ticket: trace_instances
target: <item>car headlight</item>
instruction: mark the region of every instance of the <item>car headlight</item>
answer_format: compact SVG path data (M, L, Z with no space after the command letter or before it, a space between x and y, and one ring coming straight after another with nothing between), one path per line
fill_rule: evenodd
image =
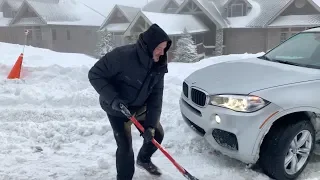
M267 101L261 98L256 96L240 95L212 95L214 96L210 96L210 104L217 106L224 107L235 111L244 112L253 112L258 110L264 107L270 103L270 102Z

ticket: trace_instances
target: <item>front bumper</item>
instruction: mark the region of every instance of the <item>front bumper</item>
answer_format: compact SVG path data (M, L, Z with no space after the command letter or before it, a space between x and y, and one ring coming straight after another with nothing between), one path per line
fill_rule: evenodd
M261 124L272 114L280 109L279 107L273 104L270 104L261 110L253 113L245 113L237 112L224 108L209 105L204 107L200 107L196 105L188 98L182 94L179 102L182 116L186 123L201 136L203 136L211 145L215 149L228 156L239 160L245 163L256 163L259 157L255 147L262 141L259 138ZM217 114L220 118L222 122L218 123L215 118Z

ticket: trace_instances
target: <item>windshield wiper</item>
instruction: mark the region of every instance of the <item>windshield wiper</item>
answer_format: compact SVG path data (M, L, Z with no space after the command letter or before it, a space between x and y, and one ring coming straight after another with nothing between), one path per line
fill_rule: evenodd
M263 56L259 56L258 58L266 60L271 61L271 59L264 55Z
M284 64L292 65L297 66L303 67L312 68L320 69L320 67L318 66L306 64L302 64L289 61L286 61L273 59L272 61L277 62Z

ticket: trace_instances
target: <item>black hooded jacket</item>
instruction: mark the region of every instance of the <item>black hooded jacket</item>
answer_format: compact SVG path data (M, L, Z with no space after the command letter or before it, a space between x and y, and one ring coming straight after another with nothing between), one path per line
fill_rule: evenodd
M127 104L129 109L133 113L141 107L146 106L147 113L146 118L146 127L150 126L155 127L160 117L162 109L162 105L164 82L164 75L168 72L167 63L167 52L170 47L172 42L168 35L156 24L153 24L149 29L139 35L139 38L135 44L127 45L115 48L114 50L108 53L94 64L94 66L89 70L88 77L91 84L100 96L100 102L102 109L111 115L125 117L121 112L114 111L111 107L111 103L116 98L123 99ZM153 51L158 45L167 40L167 46L164 55L160 57L159 62L154 62L153 57Z

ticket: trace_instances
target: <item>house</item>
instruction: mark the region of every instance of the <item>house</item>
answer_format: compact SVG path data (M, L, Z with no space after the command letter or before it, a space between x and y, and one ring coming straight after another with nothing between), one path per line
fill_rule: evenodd
M82 53L93 56L94 55L97 41L97 31L106 17L97 13L83 4L75 1L43 0L3 0L3 1L0 7L3 16L0 20L0 41L17 44L25 44L37 47L45 48L60 52ZM27 36L25 35L25 31L29 32Z
M172 40L172 46L173 48L169 50L168 54L169 58L173 57L172 50L176 46L177 38L183 34L185 27L193 37L196 43L202 43L203 37L211 31L208 26L193 15L185 14L158 13L152 12L140 11L126 30L123 35L125 37L136 37L132 39L137 39L139 34L144 31L154 23L157 23L169 36ZM204 53L204 49L203 51L198 51L199 54Z
M100 30L105 29L113 35L113 42L115 46L118 46L129 43L123 36L124 33L137 14L140 10L140 8L124 6L125 5L115 5L105 20L101 25L99 29Z
M253 53L264 52L272 48L297 33L308 28L320 25L320 7L312 0L185 0L179 5L176 0L153 0L140 11L123 34L123 38L134 36L142 32L149 27L151 23L156 23L165 28L175 43L182 34L170 32L174 29L177 32L182 32L184 27L179 27L179 23L185 23L183 25L192 34L193 38L201 52L203 52L208 56L239 53Z

